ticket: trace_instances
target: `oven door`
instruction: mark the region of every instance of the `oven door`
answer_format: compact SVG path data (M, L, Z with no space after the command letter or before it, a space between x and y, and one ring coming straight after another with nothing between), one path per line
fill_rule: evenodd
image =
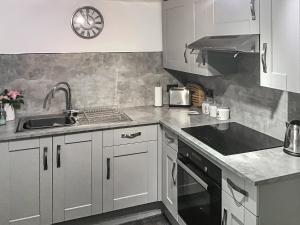
M178 187L178 213L182 220L188 225L221 225L221 191L220 187L207 177L206 178L204 173L200 171L196 167L191 164L185 165L182 161L178 160L178 171L177 175Z

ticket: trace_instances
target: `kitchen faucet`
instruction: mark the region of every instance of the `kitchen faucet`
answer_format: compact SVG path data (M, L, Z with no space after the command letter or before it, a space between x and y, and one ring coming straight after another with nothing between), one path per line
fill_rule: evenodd
M51 105L51 99L54 98L55 93L59 91L63 91L65 93L66 105L66 112L68 113L72 111L72 105L71 101L72 101L71 93L71 89L70 85L66 82L59 82L54 86L46 96L43 103L43 108L46 109L48 100ZM65 87L59 87L62 85L67 86Z

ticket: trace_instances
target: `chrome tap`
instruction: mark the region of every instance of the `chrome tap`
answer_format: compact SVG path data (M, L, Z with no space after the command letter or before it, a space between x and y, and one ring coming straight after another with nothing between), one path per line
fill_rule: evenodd
M72 111L72 107L71 100L72 102L71 93L71 89L70 85L66 82L59 82L54 86L46 96L43 103L43 108L46 109L48 101L49 101L49 104L51 104L51 99L53 99L55 95L55 93L59 91L63 91L65 93L66 105L66 112L68 112ZM62 87L60 87L60 85L64 85L68 88Z

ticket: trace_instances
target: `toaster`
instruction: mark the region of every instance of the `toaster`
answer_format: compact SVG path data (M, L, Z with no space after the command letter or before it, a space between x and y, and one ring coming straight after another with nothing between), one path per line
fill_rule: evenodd
M171 87L169 91L169 106L173 106L186 107L191 106L191 94L190 90L185 87Z

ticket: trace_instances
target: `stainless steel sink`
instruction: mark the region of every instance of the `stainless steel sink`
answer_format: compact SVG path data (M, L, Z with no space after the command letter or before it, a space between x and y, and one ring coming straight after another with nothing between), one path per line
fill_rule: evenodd
M28 117L24 117L20 118L17 127L16 132L20 132L32 130L49 128L62 127L76 125L102 124L111 123L120 123L125 122L132 121L130 117L129 117L124 113L120 111L118 107L98 107L96 108L91 108L85 109L72 115L76 115L76 117L71 117L66 114L46 115L34 116Z
M20 132L28 130L42 129L49 128L59 127L70 126L76 123L75 119L71 117L71 118L66 115L62 114L57 114L59 115L44 115L38 116L26 117L20 118L18 124L16 132Z

